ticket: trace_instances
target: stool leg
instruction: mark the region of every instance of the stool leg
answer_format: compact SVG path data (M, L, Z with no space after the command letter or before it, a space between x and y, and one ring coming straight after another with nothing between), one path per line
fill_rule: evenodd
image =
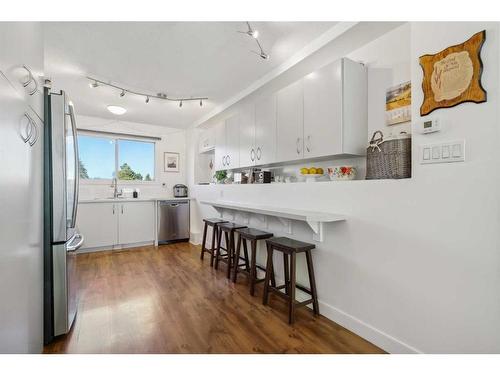
M257 241L252 239L251 244L251 254L250 275L250 295L254 296L256 279L256 247Z
M289 324L293 324L295 320L295 300L296 278L296 254L297 253L293 252L290 255L290 275L291 273L290 278L289 305Z
M269 282L271 278L271 273L273 273L273 249L268 243L267 246L267 253L266 272L264 284L263 299L263 305L267 305L268 303L269 286Z
M310 286L313 302L313 310L315 315L319 315L319 306L315 281L314 271L313 267L312 256L310 251L306 251L306 257L308 272Z
M276 281L275 277L274 268L273 260L271 257L271 285L274 287L276 287Z
M233 271L233 282L236 283L237 279L238 267L239 263L239 259L241 247L241 244L243 240L240 234L238 237L238 238L234 262Z
M232 262L233 258L234 260L234 233L232 230L229 235L226 232L227 252L228 256L227 257L227 278L230 279L231 274Z
M284 252L283 255L284 271L285 291L287 295L289 295L290 277L290 271L288 259L288 254Z
M206 221L204 224L203 238L202 241L202 246L201 250L200 259L203 260L204 258L204 254L206 250L205 241L206 243L207 230L208 224Z
M218 238L218 227L216 223L213 228L212 234L211 249L212 249L211 253L210 262L210 266L213 268L215 255L217 250L216 249L216 238Z
M249 272L250 270L249 261L247 245L246 239L243 244L244 253L245 267L246 271ZM239 259L238 260L239 262Z
M215 262L215 267L214 267L217 271L220 258L221 252L221 240L222 236L221 229L220 230L217 226L217 248Z

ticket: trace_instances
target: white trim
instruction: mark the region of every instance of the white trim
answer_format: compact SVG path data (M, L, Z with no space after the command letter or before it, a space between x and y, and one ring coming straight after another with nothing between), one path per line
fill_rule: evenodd
M319 300L320 308L320 313L329 319L362 337L366 340L376 345L389 353L398 354L416 354L423 353L422 351L388 334L353 316L352 316L341 310L325 303Z
M315 52L359 23L357 22L340 22L331 28L300 50L290 58L277 67L272 70L256 81L245 89L238 93L227 101L216 107L206 115L195 121L190 127L197 127L228 108L258 89Z

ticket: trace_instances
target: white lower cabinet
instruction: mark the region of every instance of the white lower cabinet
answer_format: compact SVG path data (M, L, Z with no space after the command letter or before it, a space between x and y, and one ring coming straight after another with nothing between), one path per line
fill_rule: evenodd
M79 204L77 219L77 226L85 239L83 249L93 248L112 247L118 245L124 245L154 241L155 233L155 211L154 202L145 201L147 202L107 202L85 203Z
M116 205L120 206L118 216L118 232L119 236L118 240L120 244L127 244L153 241L155 234L155 225L154 202L127 202Z

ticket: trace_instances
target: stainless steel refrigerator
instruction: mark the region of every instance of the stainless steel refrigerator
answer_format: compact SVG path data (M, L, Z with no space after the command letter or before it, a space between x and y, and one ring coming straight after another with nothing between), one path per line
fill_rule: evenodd
M46 87L45 92L45 122L46 142L44 151L45 175L44 196L45 202L45 250L44 269L45 273L44 288L44 334L46 343L50 342L54 337L68 333L76 316L78 300L78 288L75 270L75 251L83 244L83 237L76 228L76 221L78 202L79 176L79 162L76 123L73 105L64 91L52 92Z

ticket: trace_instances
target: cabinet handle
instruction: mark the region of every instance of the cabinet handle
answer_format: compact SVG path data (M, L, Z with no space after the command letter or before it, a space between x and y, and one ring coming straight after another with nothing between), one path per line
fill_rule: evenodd
M113 203L112 210L114 216L115 213L115 206Z
M306 148L307 152L311 152L310 148L311 140L311 136L309 135L308 134Z
M124 211L123 206L124 206L122 203L121 208L121 213L122 215Z
M297 138L296 144L296 148L297 154L301 155L300 154L300 150L299 148L300 142L300 138Z
M26 144L31 137L33 132L33 122L29 114L25 113L23 117L27 119L27 121L25 129L26 133L26 137L25 138L21 132L21 137Z
M258 160L262 159L261 158L261 150L259 146L257 149L257 151L256 155Z
M230 156L228 155L226 156L227 160L226 158L227 162L228 167L230 164Z
M32 148L37 141L39 136L39 134L38 127L34 121L32 119L32 124L35 134L34 139L33 137L29 143Z
M222 159L222 165L225 166L226 164L225 160L225 156L223 156Z
M31 96L35 94L38 90L38 83L36 79L34 77L30 68L25 65L23 65L23 67L28 73L28 78L26 81L22 82L23 87L27 88L30 84L32 81L34 84L34 88L30 91L28 91L28 94Z
M255 159L255 153L254 149L252 149L250 154L251 158L251 161L254 161Z

